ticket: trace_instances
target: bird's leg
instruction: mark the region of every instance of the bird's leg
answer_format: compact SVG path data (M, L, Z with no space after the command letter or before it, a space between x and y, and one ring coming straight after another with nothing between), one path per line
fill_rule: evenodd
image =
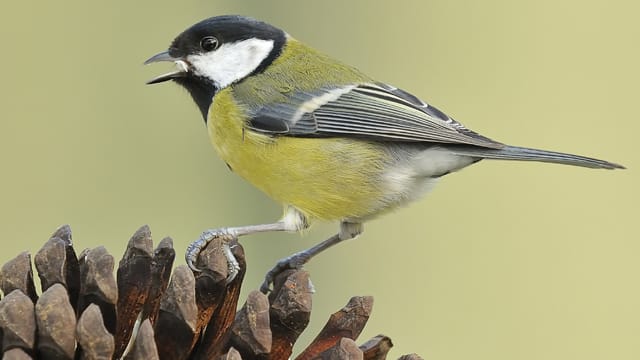
M363 229L362 223L349 222L343 221L340 225L340 232L308 249L295 253L278 261L274 267L265 275L265 279L259 290L266 294L271 290L270 286L273 282L276 276L282 272L289 269L299 269L312 258L332 246L346 240L355 238L362 233Z
M231 282L235 277L239 270L239 265L231 250L229 243L233 240L241 236L262 232L281 231L299 231L308 227L307 219L303 215L293 207L289 207L286 211L285 216L278 222L268 224L252 225L237 227L231 227L208 230L202 233L198 240L191 243L187 248L185 258L187 264L192 271L197 272L201 271L195 264L200 253L213 239L220 238L223 240L222 250L228 264L228 272L227 283Z

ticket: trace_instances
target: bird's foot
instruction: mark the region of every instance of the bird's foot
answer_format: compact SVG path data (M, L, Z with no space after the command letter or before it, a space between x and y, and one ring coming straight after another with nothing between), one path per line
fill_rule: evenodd
M294 254L278 261L274 267L270 270L269 270L265 276L265 279L260 288L260 291L265 294L269 293L272 289L271 288L271 284L273 283L276 276L285 271L291 269L298 269L302 268L304 264L308 262L312 256L307 249L305 250Z
M240 269L239 263L231 251L230 242L238 238L232 229L224 228L219 229L211 229L202 233L199 239L191 243L187 248L185 256L185 259L189 268L195 272L201 272L202 270L197 267L196 262L201 251L214 239L221 238L222 242L222 250L228 265L228 273L226 281L227 284L231 282L237 275Z

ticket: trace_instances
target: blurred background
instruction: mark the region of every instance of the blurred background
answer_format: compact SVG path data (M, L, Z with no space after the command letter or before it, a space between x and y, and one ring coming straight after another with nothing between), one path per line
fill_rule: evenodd
M211 149L200 114L185 91L175 85L145 86L145 81L169 69L170 65L142 66L142 61L165 48L178 33L197 21L213 15L236 13L260 18L281 27L300 40L355 66L377 79L410 91L477 131L504 142L594 156L626 165L630 169L616 172L530 163L485 162L444 178L434 192L421 201L367 224L365 234L323 254L308 266L316 289L312 322L301 344L311 341L329 314L343 306L352 295L374 295L374 312L361 340L383 332L395 341L394 356L414 351L429 359L640 359L640 272L639 189L640 147L637 142L640 47L639 2L620 0L604 2L571 0L401 1L185 1L181 2L131 1L92 2L71 0L64 2L13 2L0 13L1 68L0 119L0 216L2 227L1 264L25 249L35 253L59 224L70 223L77 250L104 244L118 260L130 235L142 224L150 224L155 240L172 235L181 264L183 249L206 228L269 222L280 217L281 208L228 170ZM336 231L338 224L317 224L304 237L297 234L258 235L241 239L250 262L244 292L255 289L275 260L318 242Z

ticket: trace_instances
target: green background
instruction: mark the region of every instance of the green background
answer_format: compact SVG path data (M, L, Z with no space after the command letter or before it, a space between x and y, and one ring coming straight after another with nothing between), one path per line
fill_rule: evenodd
M637 1L506 1L250 1L122 1L92 2L75 0L62 2L10 2L0 14L1 71L0 90L0 174L1 263L26 249L34 254L59 224L71 223L77 250L104 244L118 260L129 237L141 224L149 224L157 241L170 234L179 253L206 228L268 222L281 215L281 208L228 170L211 149L199 112L185 91L174 85L146 87L143 82L171 68L166 65L142 67L143 60L165 48L181 30L206 17L235 12L257 17L282 27L292 35L384 81L413 92L480 133L507 143L578 153L622 163L630 169L612 172L542 164L486 161L447 177L426 199L367 224L365 234L316 258L309 266L316 289L312 322L300 343L309 342L327 318L353 295L375 295L374 312L361 340L383 332L393 338L393 356L415 351L430 359L640 359L640 240L638 223L640 148L637 143L640 48ZM333 233L337 224L318 224L305 237L297 234L258 235L242 239L250 264L244 292L257 287L265 271L280 257L307 247Z

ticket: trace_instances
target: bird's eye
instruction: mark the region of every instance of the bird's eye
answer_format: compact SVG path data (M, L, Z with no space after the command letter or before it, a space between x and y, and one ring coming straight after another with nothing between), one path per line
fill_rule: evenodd
M205 36L200 42L200 46L203 50L207 52L212 51L217 49L219 45L219 42L217 38L212 36Z

